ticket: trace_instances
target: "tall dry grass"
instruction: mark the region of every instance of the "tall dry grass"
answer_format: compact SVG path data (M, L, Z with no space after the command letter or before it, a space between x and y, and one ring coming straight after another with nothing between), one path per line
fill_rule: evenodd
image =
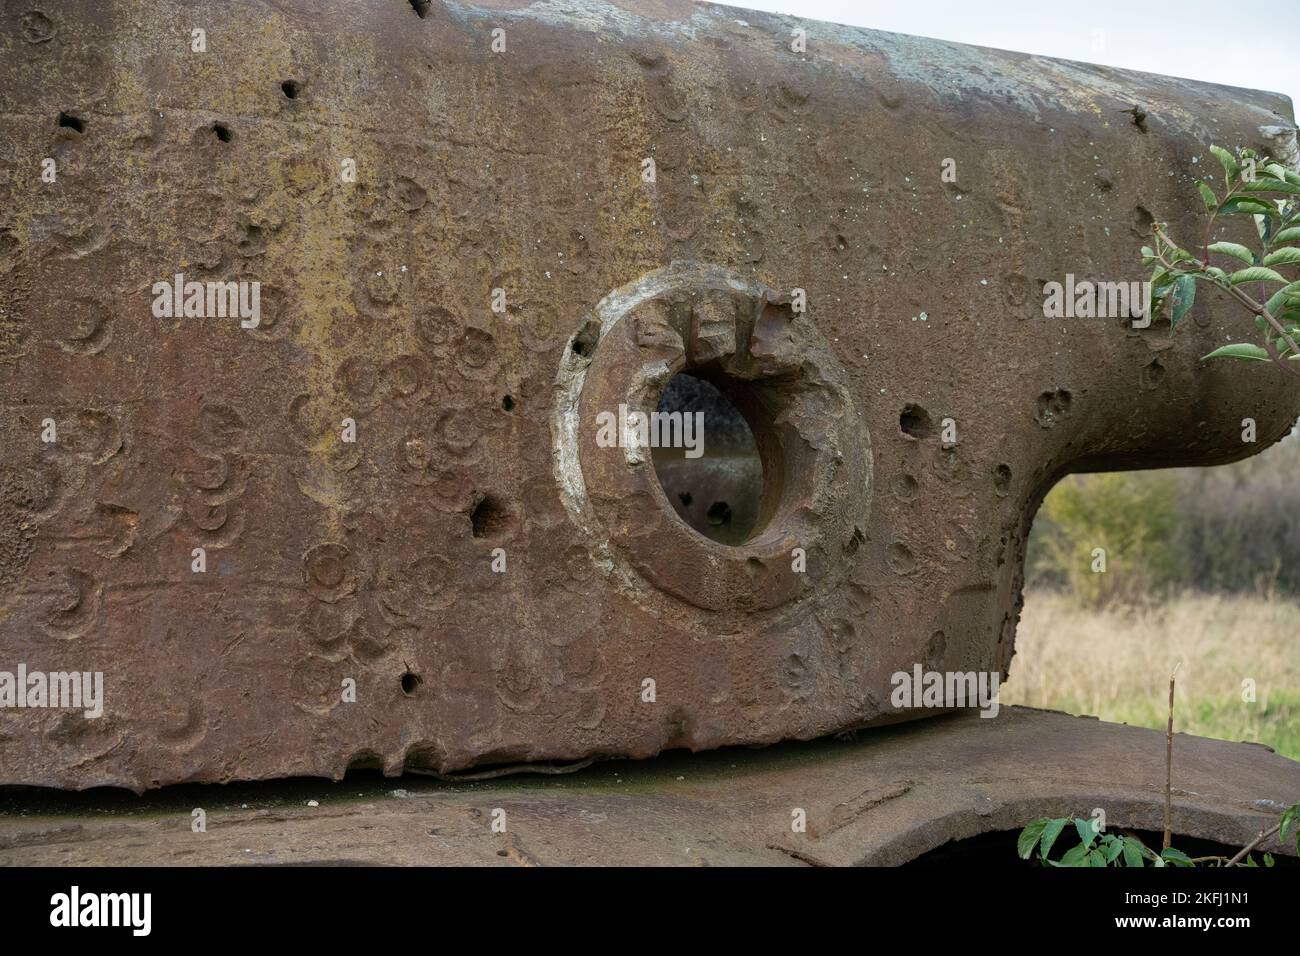
M1203 736L1263 743L1294 759L1300 759L1300 602L1268 596L1183 593L1148 607L1111 606L1087 610L1067 595L1039 588L1027 594L1008 681L1003 685L999 701L1098 716L1103 719L1159 729L1166 727L1168 675L1178 663L1175 729ZM1255 702L1243 702L1243 680L1255 680Z

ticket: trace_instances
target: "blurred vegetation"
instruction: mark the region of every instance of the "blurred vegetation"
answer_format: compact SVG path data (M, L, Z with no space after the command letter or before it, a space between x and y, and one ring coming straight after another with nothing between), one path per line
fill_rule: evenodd
M1295 640L1300 630L1300 601L1245 595L1170 592L1160 601L1137 607L1116 602L1101 608L1086 608L1067 593L1029 592L1019 626L1009 679L1000 687L999 700L1003 705L1023 705L1088 715L1164 731L1167 718L1168 673L1178 664L1175 729L1202 736L1263 743L1293 759L1300 760L1300 651Z
M1112 603L1136 604L1163 599L1171 589L1300 597L1300 438L1294 433L1279 444L1239 463L1221 467L1068 476L1050 492L1035 520L1028 545L1026 576L1028 585L1065 591L1086 606L1097 607ZM1105 550L1105 573L1094 572L1096 548Z
M1261 742L1294 759L1300 759L1300 447L1300 435L1294 433L1279 444L1239 463L1222 467L1070 476L1051 490L1033 524L1027 553L1027 594L1009 679L1000 692L1000 702L1056 709L1164 730L1168 673L1179 662L1176 728L1204 736ZM1106 572L1093 573L1095 548L1106 550Z

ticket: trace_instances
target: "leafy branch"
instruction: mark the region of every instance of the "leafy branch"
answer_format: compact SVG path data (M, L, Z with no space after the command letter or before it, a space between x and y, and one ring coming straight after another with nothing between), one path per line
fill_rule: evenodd
M1300 264L1300 244L1300 223L1300 174L1245 148L1235 156L1219 146L1209 147L1224 169L1225 193L1221 201L1208 183L1196 184L1209 215L1200 246L1200 258L1173 242L1167 231L1167 223L1153 222L1154 247L1142 247L1143 266L1153 268L1150 287L1152 317L1170 307L1171 334L1195 302L1197 280L1218 287L1254 315L1262 344L1236 343L1216 349L1203 358L1233 358L1251 361L1271 361L1290 374L1300 377L1300 366L1289 364L1300 359L1300 281L1290 280L1276 270ZM1221 217L1246 215L1254 218L1261 252L1231 241L1212 242L1214 227ZM1213 255L1244 262L1245 268L1232 264L1233 272L1212 263ZM1262 291L1259 299L1247 290L1256 286ZM1281 285L1264 301L1271 284Z
M1100 833L1096 821L1079 818L1043 818L1034 821L1024 828L1018 838L1018 851L1021 859L1029 859L1036 849L1038 861L1053 867L1098 867L1115 866L1142 867L1149 864L1153 866L1193 866L1194 861L1181 851L1169 846L1158 853L1149 848L1137 837L1131 834ZM1068 823L1072 823L1081 842L1067 850L1058 860L1048 858L1058 839Z
M1101 833L1096 820L1077 818L1043 818L1033 821L1022 830L1018 838L1017 849L1022 860L1034 857L1043 864L1055 867L1146 867L1192 867L1200 865L1255 867L1259 865L1250 854L1268 838L1279 832L1284 843L1293 839L1300 854L1300 803L1288 808L1272 828L1262 831L1257 838L1232 857L1213 855L1194 858L1171 846L1156 852L1131 833ZM1080 842L1069 848L1057 859L1049 858L1060 837L1071 822ZM1264 851L1262 857L1265 868L1275 865L1272 855Z

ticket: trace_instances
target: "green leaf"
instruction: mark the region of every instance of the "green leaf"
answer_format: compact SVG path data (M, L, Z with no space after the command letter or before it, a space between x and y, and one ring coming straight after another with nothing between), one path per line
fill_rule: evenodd
M1046 826L1050 822L1046 817L1033 821L1022 830L1017 842L1017 847L1020 858L1028 859L1043 833Z
M1068 821L1064 818L1048 820L1042 832L1040 847L1040 856L1045 859L1049 856L1054 843Z
M1286 265L1300 263L1300 248L1294 247L1283 247L1274 250L1265 257L1263 265L1267 266Z
M1267 351L1260 346L1247 343L1237 343L1221 347L1202 357L1202 361L1214 358L1233 358L1258 361L1271 361Z
M1276 317L1294 303L1300 303L1300 281L1290 283L1273 294L1266 304L1266 309Z
M1230 281L1234 286L1249 282L1264 281L1273 281L1287 284L1289 280L1269 268L1258 266L1240 270L1232 274Z
M1273 217L1265 216L1258 216L1254 218L1257 233L1262 243L1266 246L1271 242L1274 225Z
M1218 201L1212 189L1204 183L1197 182L1198 189L1204 201L1208 211L1212 212L1218 207Z
M1265 852L1263 855L1265 867L1274 867L1274 859L1271 854Z
M1086 866L1090 865L1086 859L1088 851L1087 845L1079 844L1072 848L1064 854L1059 864L1061 866L1071 867Z
M1223 269L1214 266L1210 266L1205 269L1202 277L1208 279L1219 281L1227 281L1228 275Z
M1296 830L1298 840L1300 840L1300 803L1299 803L1288 808L1284 813L1280 822L1280 837L1285 842L1288 838L1290 830Z
M1144 866L1143 844L1135 838L1131 837L1124 837L1122 841L1123 845L1123 856L1125 863L1128 867L1140 867Z
M1102 852L1098 849L1093 849L1087 856L1087 862L1090 867L1101 867L1103 868L1107 866L1107 862Z
M1172 863L1177 866L1191 867L1195 865L1187 855L1173 847L1168 847L1161 851L1161 857L1168 862Z
M1280 192L1295 195L1300 194L1300 186L1289 182L1270 179L1256 179L1258 180L1241 184L1241 191L1247 193Z
M1226 179L1229 185L1240 176L1240 172L1239 167L1234 157L1226 150L1219 146L1211 145L1209 148L1211 153L1216 157L1224 168Z
M1240 244L1229 242L1216 242L1207 247L1211 251L1234 257L1250 265L1254 265L1256 261L1254 255L1250 249Z
M1103 851L1107 863L1114 862L1120 855L1124 848L1123 840L1108 834L1105 838L1105 845Z
M1090 847L1097 834L1097 830L1093 820L1089 819L1075 818L1073 822L1082 844L1087 848Z
M1271 239L1274 244L1300 240L1300 226L1292 226L1282 230Z
M1267 215L1280 217L1280 213L1276 205L1260 197L1238 196L1227 200L1219 209L1218 215L1248 214L1257 215Z
M1287 342L1285 337L1280 336L1274 340L1274 347L1281 357L1294 361L1300 360L1300 352L1293 352ZM1300 337L1292 334L1288 333L1294 341ZM1296 345L1300 345L1299 341Z
M1172 304L1171 331L1176 327L1178 323L1194 305L1196 291L1195 280L1191 275L1181 275L1175 281L1174 289L1171 300Z

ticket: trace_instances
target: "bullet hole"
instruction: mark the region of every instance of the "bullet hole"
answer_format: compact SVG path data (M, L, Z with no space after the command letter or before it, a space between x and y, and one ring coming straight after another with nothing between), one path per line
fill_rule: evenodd
M282 82L281 89L285 97L289 99L296 99L299 93L300 87L298 82L290 79Z
M994 471L994 479L995 491L999 496L1004 497L1009 493L1009 489L1012 476L1012 470L1007 464L999 464Z
M1157 357L1144 367L1142 374L1142 384L1145 389L1153 389L1159 386L1165 376L1166 370Z
M681 503L685 507L689 507L693 501L693 496L688 492L679 492L678 497Z
M600 324L594 320L589 320L575 337L572 344L572 351L581 357L588 358L592 355L599 340Z
M508 394L503 396L501 404L504 411L511 412L515 409L516 405L515 401L511 395Z
M31 11L22 15L19 20L20 28L24 38L28 43L37 44L47 42L53 38L56 32L54 25L48 17L39 11Z
M58 127L63 128L70 129L79 134L84 133L84 121L74 115L64 112L60 112L58 116Z
M924 656L925 670L940 670L946 654L946 634L941 630L936 630L928 640Z
M426 18L431 4L431 0L409 0L411 7L420 19Z
M902 542L894 541L887 550L887 563L897 574L908 574L916 568L916 560L910 549Z
M504 849L500 849L502 850L498 850L496 855L499 857L508 857L508 851Z
M254 224L241 225L243 236L236 242L240 253L247 256L259 253L264 246L263 231L261 227Z
M1153 225L1155 220L1151 212L1142 205L1135 207L1134 216L1134 229L1137 234L1144 238L1149 238L1152 234Z
M865 540L865 535L860 527L855 526L852 534L845 546L845 552L850 557L856 554Z
M475 505L470 516L472 535L476 538L498 538L509 532L514 527L514 516L506 504L493 495L484 495Z
M707 512L707 519L710 525L717 527L730 524L732 516L731 507L725 502L720 501L712 503Z
M1128 110L1122 111L1131 115L1133 124L1144 134L1148 132L1148 128L1146 122L1148 114L1139 105L1135 105Z
M422 682L422 678L418 675L408 670L401 675L400 684L403 693L407 696L413 696L419 686Z
M220 142L229 143L232 138L232 133L229 127L219 122L213 124L211 128L216 137Z
M468 327L462 335L458 347L458 353L462 368L462 374L476 374L488 367L493 358L495 343L492 335L483 329Z
M428 200L427 191L415 181L405 176L399 176L393 182L391 189L394 197L400 204L404 211L409 213L416 212L423 208Z
M934 429L934 424L928 412L923 408L917 405L908 403L902 410L899 421L900 429L904 434L917 439L922 439L932 436Z
M902 474L895 477L892 483L892 489L894 496L900 500L906 501L912 499L916 494L918 487L918 482L914 477L908 474Z
M1059 389L1041 393L1036 401L1035 420L1044 428L1051 428L1060 420L1068 416L1070 412L1072 397L1068 390Z

